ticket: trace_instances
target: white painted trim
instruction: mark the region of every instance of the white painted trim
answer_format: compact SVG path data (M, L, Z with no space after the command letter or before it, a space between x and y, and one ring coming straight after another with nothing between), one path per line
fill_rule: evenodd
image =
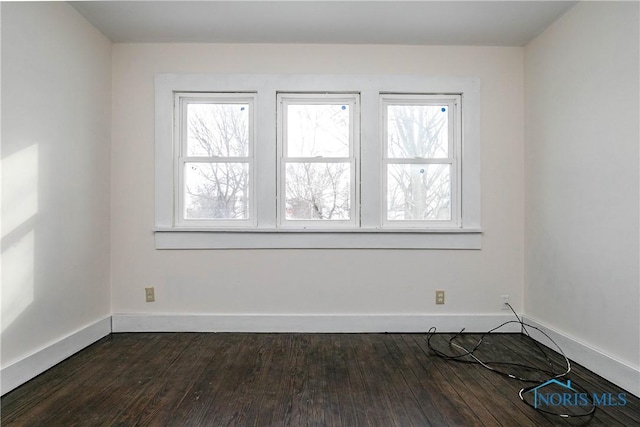
M3 368L0 372L1 385L0 388L0 394L3 395L28 381L93 343L110 334L112 329L111 323L111 316L107 317L81 329Z
M276 137L275 124L277 92L359 92L361 113L361 201L361 226L370 228L381 227L381 175L379 164L381 149L378 111L381 93L408 93L425 92L439 94L462 94L462 166L460 188L462 200L460 229L472 230L481 228L480 139L480 79L472 77L436 77L405 75L221 74L157 74L155 78L155 184L155 227L171 230L175 225L173 215L173 92L257 92L256 112L260 112L255 129L259 134L255 155L257 222L259 228L276 228ZM313 247L311 243L292 246L290 240L298 239L280 234L273 234L256 239L258 245L252 245L242 234L214 235L185 234L176 229L179 236L156 236L156 249L188 249L189 241L193 242L192 249L223 248L296 248ZM412 240L407 249L480 249L481 235L464 237L473 241L460 243L463 238L454 236L449 239L433 234L427 234ZM392 240L390 236L382 238L385 243L363 246L355 242L355 236L344 236L337 239L335 246L329 243L330 236L309 239L325 242L317 248L401 248L405 238ZM179 242L176 247L167 247L168 242ZM202 243L213 239L215 243Z
M640 396L640 369L617 359L607 353L577 339L565 333L543 323L527 315L523 315L523 321L542 330L547 334L557 343L568 358L578 363L636 396ZM529 332L533 338L545 345L550 346L548 340L535 330L529 328Z
M482 233L478 231L434 232L411 233L405 232L344 232L332 231L334 232L300 230L296 233L291 230L284 231L280 229L276 231L270 230L236 231L231 230L223 231L155 231L155 249L292 249L402 249L461 249L476 250L481 249L481 241Z
M426 332L432 327L436 327L438 332L458 332L463 328L468 332L485 332L508 320L513 320L513 315L509 314L355 314L315 314L309 315L295 314L113 314L113 332L237 332L274 333L295 332L318 333L415 333ZM510 324L499 331L520 333L520 325Z

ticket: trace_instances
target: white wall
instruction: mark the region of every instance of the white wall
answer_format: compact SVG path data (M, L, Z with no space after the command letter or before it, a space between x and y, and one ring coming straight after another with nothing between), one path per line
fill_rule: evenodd
M114 45L113 82L112 170L112 248L113 312L117 314L143 313L206 314L349 314L500 313L500 295L509 293L516 308L522 308L523 270L523 139L523 48L306 45L122 44ZM483 249L479 251L403 250L220 250L178 251L154 249L154 74L159 72L184 73L308 73L355 74L378 73L480 77L482 86L481 97L482 189ZM443 306L434 306L434 289L446 289L448 302ZM156 303L144 303L144 286L156 286Z
M573 9L523 50L519 48L291 45L183 45L126 44L113 46L113 69L110 43L65 3L2 4L2 372L21 361L114 313L119 314L486 314L499 312L500 294L510 294L515 309L638 370L639 351L638 146L638 3L585 3ZM192 73L377 73L480 77L482 84L483 247L482 251L300 250L158 251L154 249L153 78L157 72ZM144 303L144 286L156 286L157 303ZM447 290L447 305L434 306L434 289Z
M108 316L110 312L110 125L111 101L111 43L66 3L4 3L2 7L2 309L1 357L4 391L5 368Z
M638 394L637 373L640 359L639 190L639 11L637 2L584 2L576 6L527 46L525 51L526 135L526 256L525 312L529 315L565 335L636 369L634 389Z

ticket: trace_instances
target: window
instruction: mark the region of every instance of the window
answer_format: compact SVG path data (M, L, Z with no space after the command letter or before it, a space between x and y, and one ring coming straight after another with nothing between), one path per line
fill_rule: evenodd
M175 214L177 224L185 226L255 226L253 191L253 153L254 127L253 123L255 94L226 94L220 93L206 94L176 93L175 112L176 169Z
M278 172L279 192L278 218L280 226L321 227L327 225L356 227L359 223L358 210L359 125L358 96L345 94L278 94L278 142L279 164Z
M460 198L459 184L460 118L459 111L460 95L439 96L427 95L397 95L389 94L381 96L383 137L384 222L384 226L401 227L413 226L418 227L459 227Z
M156 247L160 249L257 248L416 248L479 249L481 245L480 214L479 81L471 78L431 78L414 76L243 75L185 75L163 74L156 76Z

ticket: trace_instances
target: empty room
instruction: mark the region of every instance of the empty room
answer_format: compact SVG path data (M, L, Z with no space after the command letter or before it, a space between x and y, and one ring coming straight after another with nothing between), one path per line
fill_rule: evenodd
M3 426L530 426L563 425L640 426L640 1L233 1L105 1L0 2L1 190L1 422Z

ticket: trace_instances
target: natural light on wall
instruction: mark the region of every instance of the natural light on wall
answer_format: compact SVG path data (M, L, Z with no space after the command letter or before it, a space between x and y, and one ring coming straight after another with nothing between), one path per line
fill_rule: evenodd
M34 297L35 227L36 215L38 211L38 146L34 144L8 156L2 160L2 294L2 331L6 330L33 301Z

